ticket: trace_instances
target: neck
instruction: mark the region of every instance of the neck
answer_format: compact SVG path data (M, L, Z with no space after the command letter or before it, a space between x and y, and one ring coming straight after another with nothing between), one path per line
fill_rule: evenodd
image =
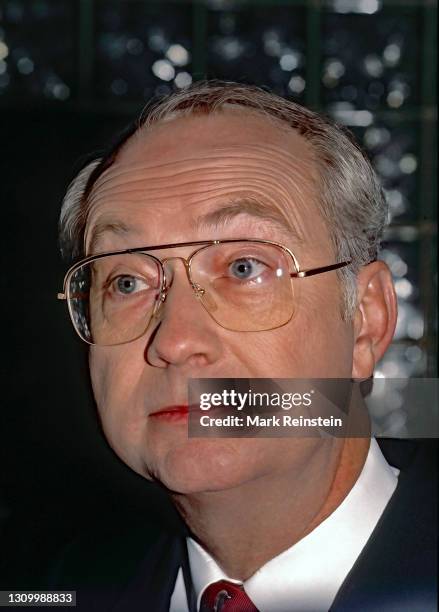
M185 495L173 493L173 500L193 535L212 556L229 576L244 581L265 563L293 545L313 530L339 506L357 480L366 459L370 440L362 438L348 438L333 444L323 441L307 465L263 476L231 489Z

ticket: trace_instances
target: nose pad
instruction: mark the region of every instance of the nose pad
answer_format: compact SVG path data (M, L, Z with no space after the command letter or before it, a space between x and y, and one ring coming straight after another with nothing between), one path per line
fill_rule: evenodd
M218 308L217 304L211 294L206 292L206 290L200 285L194 282L192 285L196 298L202 300L203 304L209 312L215 312ZM159 319L161 315L162 311L162 307L167 297L169 289L168 285L157 297L152 316L152 318Z
M196 283L193 283L192 286L194 290L196 297L201 300L209 312L215 312L218 308L217 304L211 294L207 292L202 286Z
M156 299L156 303L152 314L152 318L156 318L157 319L161 316L162 306L166 299L168 292L168 287L166 287L161 293L157 295Z

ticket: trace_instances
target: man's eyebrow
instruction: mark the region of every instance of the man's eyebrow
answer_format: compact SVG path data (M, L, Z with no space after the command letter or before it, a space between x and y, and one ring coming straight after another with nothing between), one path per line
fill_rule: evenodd
M94 253L97 245L102 236L108 233L111 233L116 235L123 236L135 232L135 228L124 223L120 221L110 221L106 222L104 221L96 224L93 228L91 232L90 245L88 250L90 253Z
M195 225L197 229L207 226L215 228L230 221L239 215L243 214L263 220L278 228L286 237L294 239L295 242L302 243L303 239L287 217L281 210L275 208L271 205L251 199L241 199L227 203L212 211L200 216L197 220ZM135 233L137 231L135 226L128 225L118 219L98 222L91 231L90 242L89 248L87 249L90 254L94 254L99 241L103 235L110 233L117 236L124 236Z
M300 243L304 240L286 215L280 210L267 203L251 199L239 199L214 210L199 217L196 224L197 228L204 226L217 226L226 223L241 214L245 214L266 221L280 229L285 235Z

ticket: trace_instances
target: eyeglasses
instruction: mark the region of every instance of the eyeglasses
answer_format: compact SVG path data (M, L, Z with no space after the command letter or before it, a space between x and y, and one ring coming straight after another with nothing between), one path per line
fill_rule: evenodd
M215 322L224 328L233 331L265 331L281 327L291 320L298 306L298 292L292 280L332 271L349 265L350 260L308 270L300 270L296 257L289 248L272 241L253 239L229 239L192 242L143 247L89 256L72 266L65 275L63 293L58 293L58 299L66 300L73 325L80 338L90 345L109 346L131 342L143 336L154 318L158 318L173 280L173 273L169 266L169 261L178 260L184 264L187 277L196 297ZM187 257L167 257L159 260L152 252L190 247L198 247Z

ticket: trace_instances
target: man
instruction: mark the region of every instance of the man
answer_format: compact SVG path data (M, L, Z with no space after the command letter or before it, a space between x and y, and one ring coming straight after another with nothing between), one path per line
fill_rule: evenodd
M104 157L87 165L70 186L61 214L61 241L64 252L81 260L67 274L64 292L77 333L88 343L91 379L104 434L117 455L138 474L165 486L188 528L187 540L165 534L117 536L117 525L107 544L78 545L61 564L57 585L77 589L79 609L138 610L256 610L274 612L337 610L434 610L434 592L429 584L433 570L428 514L430 502L418 505L416 517L404 502L413 491L404 472L386 461L375 440L367 438L210 438L188 437L188 379L199 378L367 379L391 342L398 312L390 271L376 258L386 216L385 200L371 164L343 130L310 111L258 89L234 84L208 83L191 87L148 108L132 129ZM423 454L415 451L407 473L418 462Z

